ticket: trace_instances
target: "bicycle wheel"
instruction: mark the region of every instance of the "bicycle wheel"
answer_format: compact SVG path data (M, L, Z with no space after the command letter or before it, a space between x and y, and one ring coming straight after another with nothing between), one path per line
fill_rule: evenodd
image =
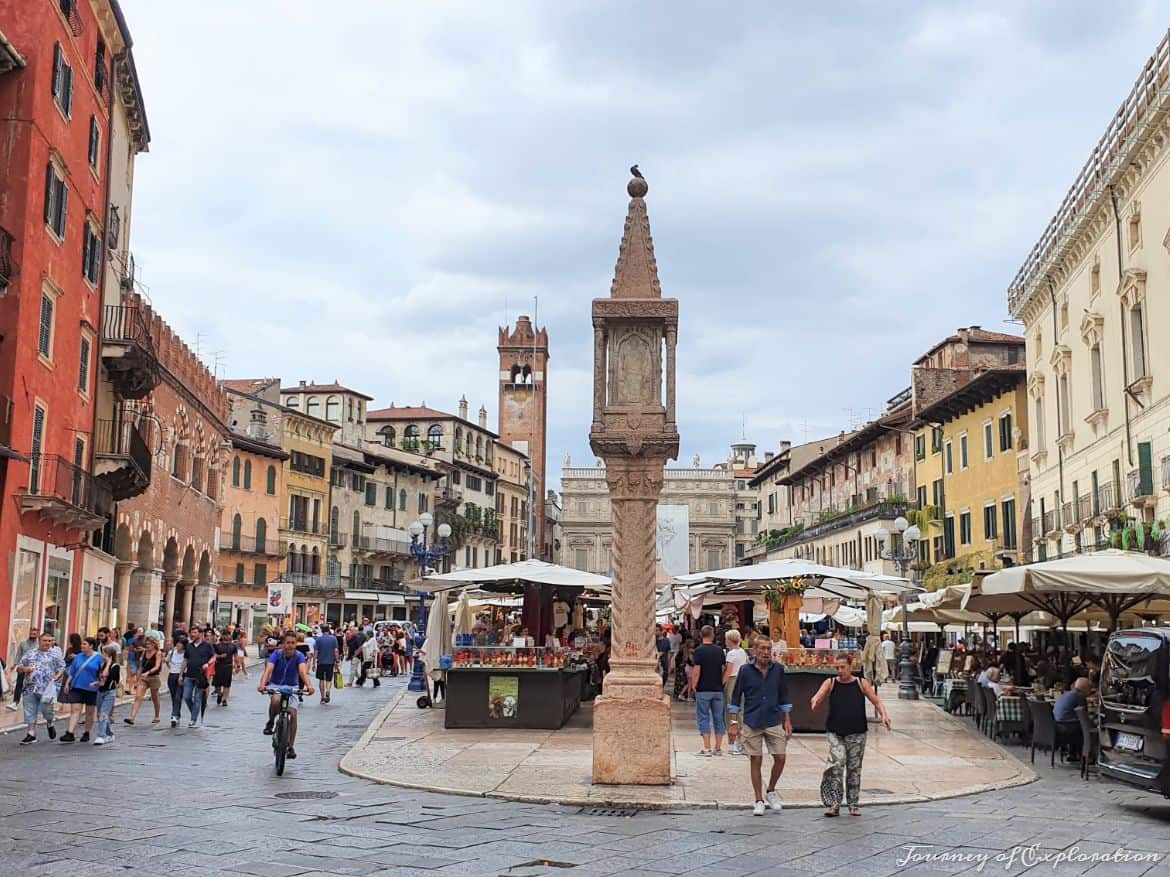
M287 715L281 714L277 718L274 724L273 744L275 759L275 771L277 776L282 776L284 771L288 746L289 732Z

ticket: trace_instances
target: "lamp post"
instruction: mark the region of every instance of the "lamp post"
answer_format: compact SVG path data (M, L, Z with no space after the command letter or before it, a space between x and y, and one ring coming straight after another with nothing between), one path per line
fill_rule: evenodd
M895 533L891 533L884 526L880 527L876 535L879 545L880 558L896 563L902 578L907 578L909 565L917 556L917 544L921 537L919 527L910 524L904 516L898 516L893 523ZM917 700L919 696L917 686L913 678L910 657L910 643L907 608L909 591L905 590L901 593L902 616L902 636L898 668L899 688L898 699Z
M433 516L429 513L423 513L409 528L411 539L410 552L419 564L419 580L424 580L429 567L448 556L451 527L445 523L439 525L437 529L438 541L428 546L428 532L434 521ZM427 688L423 677L424 669L419 653L424 642L427 617L425 605L426 592L418 590L419 604L418 623L414 639L414 660L411 678L408 684L408 691L417 692L426 692Z

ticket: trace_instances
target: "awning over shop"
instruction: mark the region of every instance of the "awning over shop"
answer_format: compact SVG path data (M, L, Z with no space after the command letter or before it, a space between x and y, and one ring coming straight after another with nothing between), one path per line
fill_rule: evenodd
M356 602L371 603L376 603L381 605L404 606L406 601L405 596L401 594L357 591L345 591L343 595L344 599Z

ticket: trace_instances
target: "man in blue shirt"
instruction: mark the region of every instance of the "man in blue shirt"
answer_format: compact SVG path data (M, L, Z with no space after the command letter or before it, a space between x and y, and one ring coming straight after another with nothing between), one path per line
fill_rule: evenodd
M320 684L321 703L329 703L331 699L331 694L340 646L339 640L334 636L330 627L325 626L321 635L317 637L315 645L317 660L316 676Z
M755 797L753 815L762 816L768 807L777 812L782 811L782 803L775 787L783 771L786 759L786 745L793 732L790 714L792 708L783 667L772 660L772 643L762 635L755 640L752 654L755 661L740 668L731 703L743 703L743 719L739 738L743 752L749 756L752 785ZM767 792L762 789L762 763L765 744L773 760ZM730 708L738 712L739 706Z
M267 690L272 693L268 721L263 730L264 735L271 735L276 716L280 709L281 695L288 695L291 715L289 745L286 756L289 760L297 758L294 747L297 731L297 710L300 700L296 692L301 687L310 697L314 692L307 668L307 660L304 654L297 650L298 641L295 633L288 631L283 635L281 648L273 653L268 660L258 689L262 694Z
M1078 677L1071 690L1061 694L1054 704L1053 715L1058 733L1058 741L1067 744L1071 761L1079 760L1083 744L1083 737L1079 720L1075 711L1077 707L1086 707L1088 695L1092 692L1092 684L1087 677Z

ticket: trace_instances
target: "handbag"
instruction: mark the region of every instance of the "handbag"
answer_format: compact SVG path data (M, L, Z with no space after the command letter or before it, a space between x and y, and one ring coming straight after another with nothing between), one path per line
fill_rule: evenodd
M334 686L336 689L340 689L344 688L344 677L340 669L335 671L334 678Z

